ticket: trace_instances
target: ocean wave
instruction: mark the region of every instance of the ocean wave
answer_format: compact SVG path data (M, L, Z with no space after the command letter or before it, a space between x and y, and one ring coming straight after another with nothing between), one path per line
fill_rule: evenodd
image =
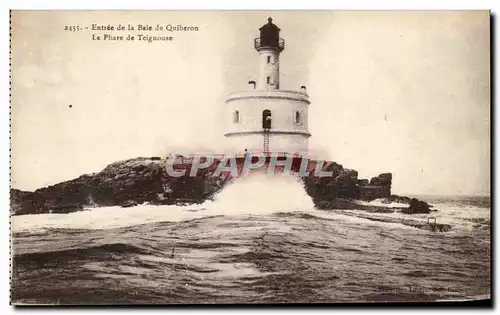
M91 260L94 258L102 259L103 255L124 254L143 254L150 253L151 249L143 248L139 246L122 243L116 243L110 244L97 245L84 248L83 247L42 252L35 252L19 254L14 253L13 258L15 263L29 262L34 263L55 262L65 260Z
M392 202L388 202L387 198L380 198L370 201L355 200L352 202L359 205L368 206L373 206L389 208L407 208L409 205L405 203Z
M92 230L109 229L159 222L178 222L221 215L230 216L255 215L267 215L282 211L290 212L314 209L314 205L311 199L304 190L303 184L295 177L289 175L275 176L269 176L265 174L256 174L240 179L228 185L216 196L214 201L209 200L199 205L178 206L174 205L163 205L159 206L146 204L125 208L117 206L94 208L67 214L49 214L21 215L12 217L12 231L17 232L40 232L47 228L86 229Z
M324 218L314 215L312 211L310 212L298 211L294 211L288 212L284 211L282 212L277 212L273 214L273 216L278 217L292 217L304 219L324 219Z
M183 207L171 205L162 206L144 205L134 207L122 208L117 206L109 207L94 208L83 211L66 214L46 214L28 215L12 216L12 226L13 232L36 231L45 228L86 229L90 230L107 229L111 229L129 226L158 222L172 221L175 222L206 216L200 212L191 212L183 211Z

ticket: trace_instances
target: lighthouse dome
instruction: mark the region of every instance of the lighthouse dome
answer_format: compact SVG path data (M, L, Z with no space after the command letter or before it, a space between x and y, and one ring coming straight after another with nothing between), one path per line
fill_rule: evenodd
M268 23L264 24L260 29L260 36L255 39L255 48L258 50L262 48L270 48L275 49L281 51L284 49L284 40L279 37L280 32L280 28L276 25L272 23L272 18L268 18Z

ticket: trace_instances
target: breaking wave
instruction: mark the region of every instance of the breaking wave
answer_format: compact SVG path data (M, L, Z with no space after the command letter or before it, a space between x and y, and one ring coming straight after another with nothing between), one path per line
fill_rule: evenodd
M203 203L185 206L171 205L164 205L160 206L145 204L128 208L116 206L87 209L83 211L66 214L45 214L12 216L12 228L14 232L30 231L32 233L48 228L85 229L110 229L159 222L176 222L212 216L223 215L235 216L240 215L263 215L283 211L303 211L315 209L311 198L306 192L300 179L290 175L271 175L255 173L247 177L240 178L229 184L215 196L214 201L209 200Z
M260 173L256 173L246 177L239 179L225 187L215 198L213 202L209 201L205 203L206 207L214 213L229 214L268 214L283 211L301 211L314 209L314 204L311 198L306 192L304 187L300 179L291 175L284 174L276 175L269 175Z

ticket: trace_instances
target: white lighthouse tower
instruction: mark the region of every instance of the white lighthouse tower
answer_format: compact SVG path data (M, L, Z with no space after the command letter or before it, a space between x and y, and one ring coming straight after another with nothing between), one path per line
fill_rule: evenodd
M260 67L260 73L257 82L249 81L253 89L229 94L227 99L229 127L225 135L229 140L231 146L237 154L243 153L247 150L253 152L263 152L267 154L298 153L308 152L308 139L311 135L308 131L308 107L310 103L304 86L299 90L280 90L279 63L279 57L285 46L284 40L279 37L280 30L269 17L268 23L260 28L260 36L254 40L254 46L259 55Z

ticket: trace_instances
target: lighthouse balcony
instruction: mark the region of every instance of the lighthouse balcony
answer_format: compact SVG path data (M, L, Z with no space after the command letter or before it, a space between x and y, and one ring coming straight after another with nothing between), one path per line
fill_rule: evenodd
M254 48L258 50L266 48L278 49L280 52L284 50L285 46L285 42L283 38L279 38L276 40L267 40L263 41L260 37L254 39Z
M230 93L225 101L228 103L235 100L248 99L282 99L296 101L304 102L308 104L310 103L308 95L305 91L291 90L249 90L245 91L242 91Z
M275 129L267 132L269 132L269 134L273 134L278 135L278 134L285 135L298 135L303 136L307 138L309 138L311 135L308 131L304 130L279 130ZM231 136L237 136L254 134L258 135L262 135L264 131L265 130L257 130L247 129L249 130L244 130L230 131L225 133L224 136L228 137Z

